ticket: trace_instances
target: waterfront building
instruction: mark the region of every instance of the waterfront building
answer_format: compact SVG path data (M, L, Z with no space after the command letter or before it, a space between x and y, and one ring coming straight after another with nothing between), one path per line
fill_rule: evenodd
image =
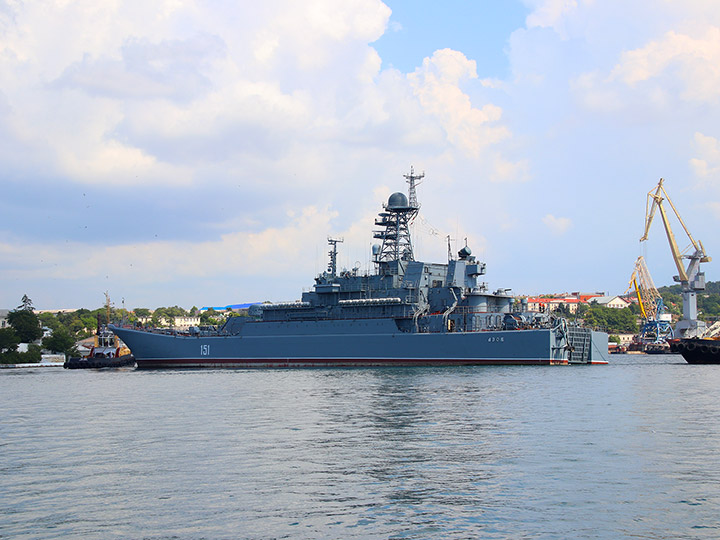
M596 303L602 306L617 309L621 309L629 306L631 304L620 296L603 296L590 299L590 303Z

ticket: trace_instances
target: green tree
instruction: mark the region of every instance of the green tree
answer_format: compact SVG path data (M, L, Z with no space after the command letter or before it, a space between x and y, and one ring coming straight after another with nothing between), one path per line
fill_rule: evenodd
M70 354L71 355L76 353L74 336L69 333L67 329L63 328L59 328L53 331L52 335L43 339L43 348L56 353Z
M16 311L33 311L33 307L31 299L26 295L23 295L21 302L22 302L21 305L16 308Z
M42 313L37 315L40 322L41 326L49 328L54 331L62 326L62 325L54 313Z
M0 354L0 364L15 364L22 363L22 354L16 350L9 350Z
M613 333L636 333L638 329L636 317L629 308L616 309L598 305L595 303L589 305L582 317L586 325L590 327Z
M42 356L41 349L38 345L34 344L29 344L28 351L24 353L20 353L20 363L38 363L42 360Z
M187 316L187 311L182 308L176 305L171 307L164 308L165 314L170 318Z
M95 313L85 309L79 311L81 312L78 316L79 324L79 328L85 332L88 336L92 334L97 327L98 323L97 317Z
M151 319L151 325L154 327L159 327L166 323L170 322L165 312L164 313L164 308L157 308L153 313Z
M210 309L203 311L200 316L200 320L201 324L206 325L216 325L220 323L220 319L217 312L211 308Z
M15 351L20 342L20 340L17 334L14 329L10 327L11 328L4 328L0 329L0 353L11 351Z
M30 343L42 337L42 331L39 320L33 311L25 310L14 310L9 313L7 317L8 324L15 330L22 343Z
M10 347L6 348L0 346L0 364L37 363L41 361L41 351L40 347L34 344L28 344L28 352L21 352L17 351L17 346L20 340L16 337L14 337L6 331L15 332L11 329L0 329L0 340Z

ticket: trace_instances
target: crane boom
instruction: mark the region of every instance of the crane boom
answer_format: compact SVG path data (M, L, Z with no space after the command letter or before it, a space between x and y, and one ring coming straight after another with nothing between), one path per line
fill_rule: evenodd
M626 293L634 287L643 321L639 337L641 344L656 344L665 342L673 337L673 332L669 318L665 313L665 309L662 297L656 288L643 257L639 256L636 262Z
M637 281L637 279L633 276L632 282L632 286L634 287L638 301L638 303L641 313L643 319L648 319L641 293Z
M659 209L674 261L678 270L678 276L681 281L687 281L687 275L683 263L681 254L664 208L662 204L663 200L667 200L680 220L679 215L664 189L663 186L664 179L661 178L656 189L649 192L647 197L646 208L645 231L640 240L641 242L647 240L650 227L652 223L656 209Z
M635 264L626 293L634 289L638 302L641 313L643 319L650 320L659 316L659 312L663 310L662 305L662 298L653 281L643 256L639 256Z

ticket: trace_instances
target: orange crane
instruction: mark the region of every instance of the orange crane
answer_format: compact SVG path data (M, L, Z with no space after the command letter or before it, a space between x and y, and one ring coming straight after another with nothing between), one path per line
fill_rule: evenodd
M643 325L640 332L640 340L644 343L662 343L673 337L673 331L670 324L671 316L665 313L665 308L663 300L654 283L643 257L639 256L636 262L626 294L632 288L634 288L643 321Z

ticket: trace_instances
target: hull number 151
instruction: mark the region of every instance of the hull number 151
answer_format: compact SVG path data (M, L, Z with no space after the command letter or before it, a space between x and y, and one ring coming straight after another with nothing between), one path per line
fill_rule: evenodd
M209 344L201 344L200 347L200 352L201 356L208 356L210 353L210 348Z

